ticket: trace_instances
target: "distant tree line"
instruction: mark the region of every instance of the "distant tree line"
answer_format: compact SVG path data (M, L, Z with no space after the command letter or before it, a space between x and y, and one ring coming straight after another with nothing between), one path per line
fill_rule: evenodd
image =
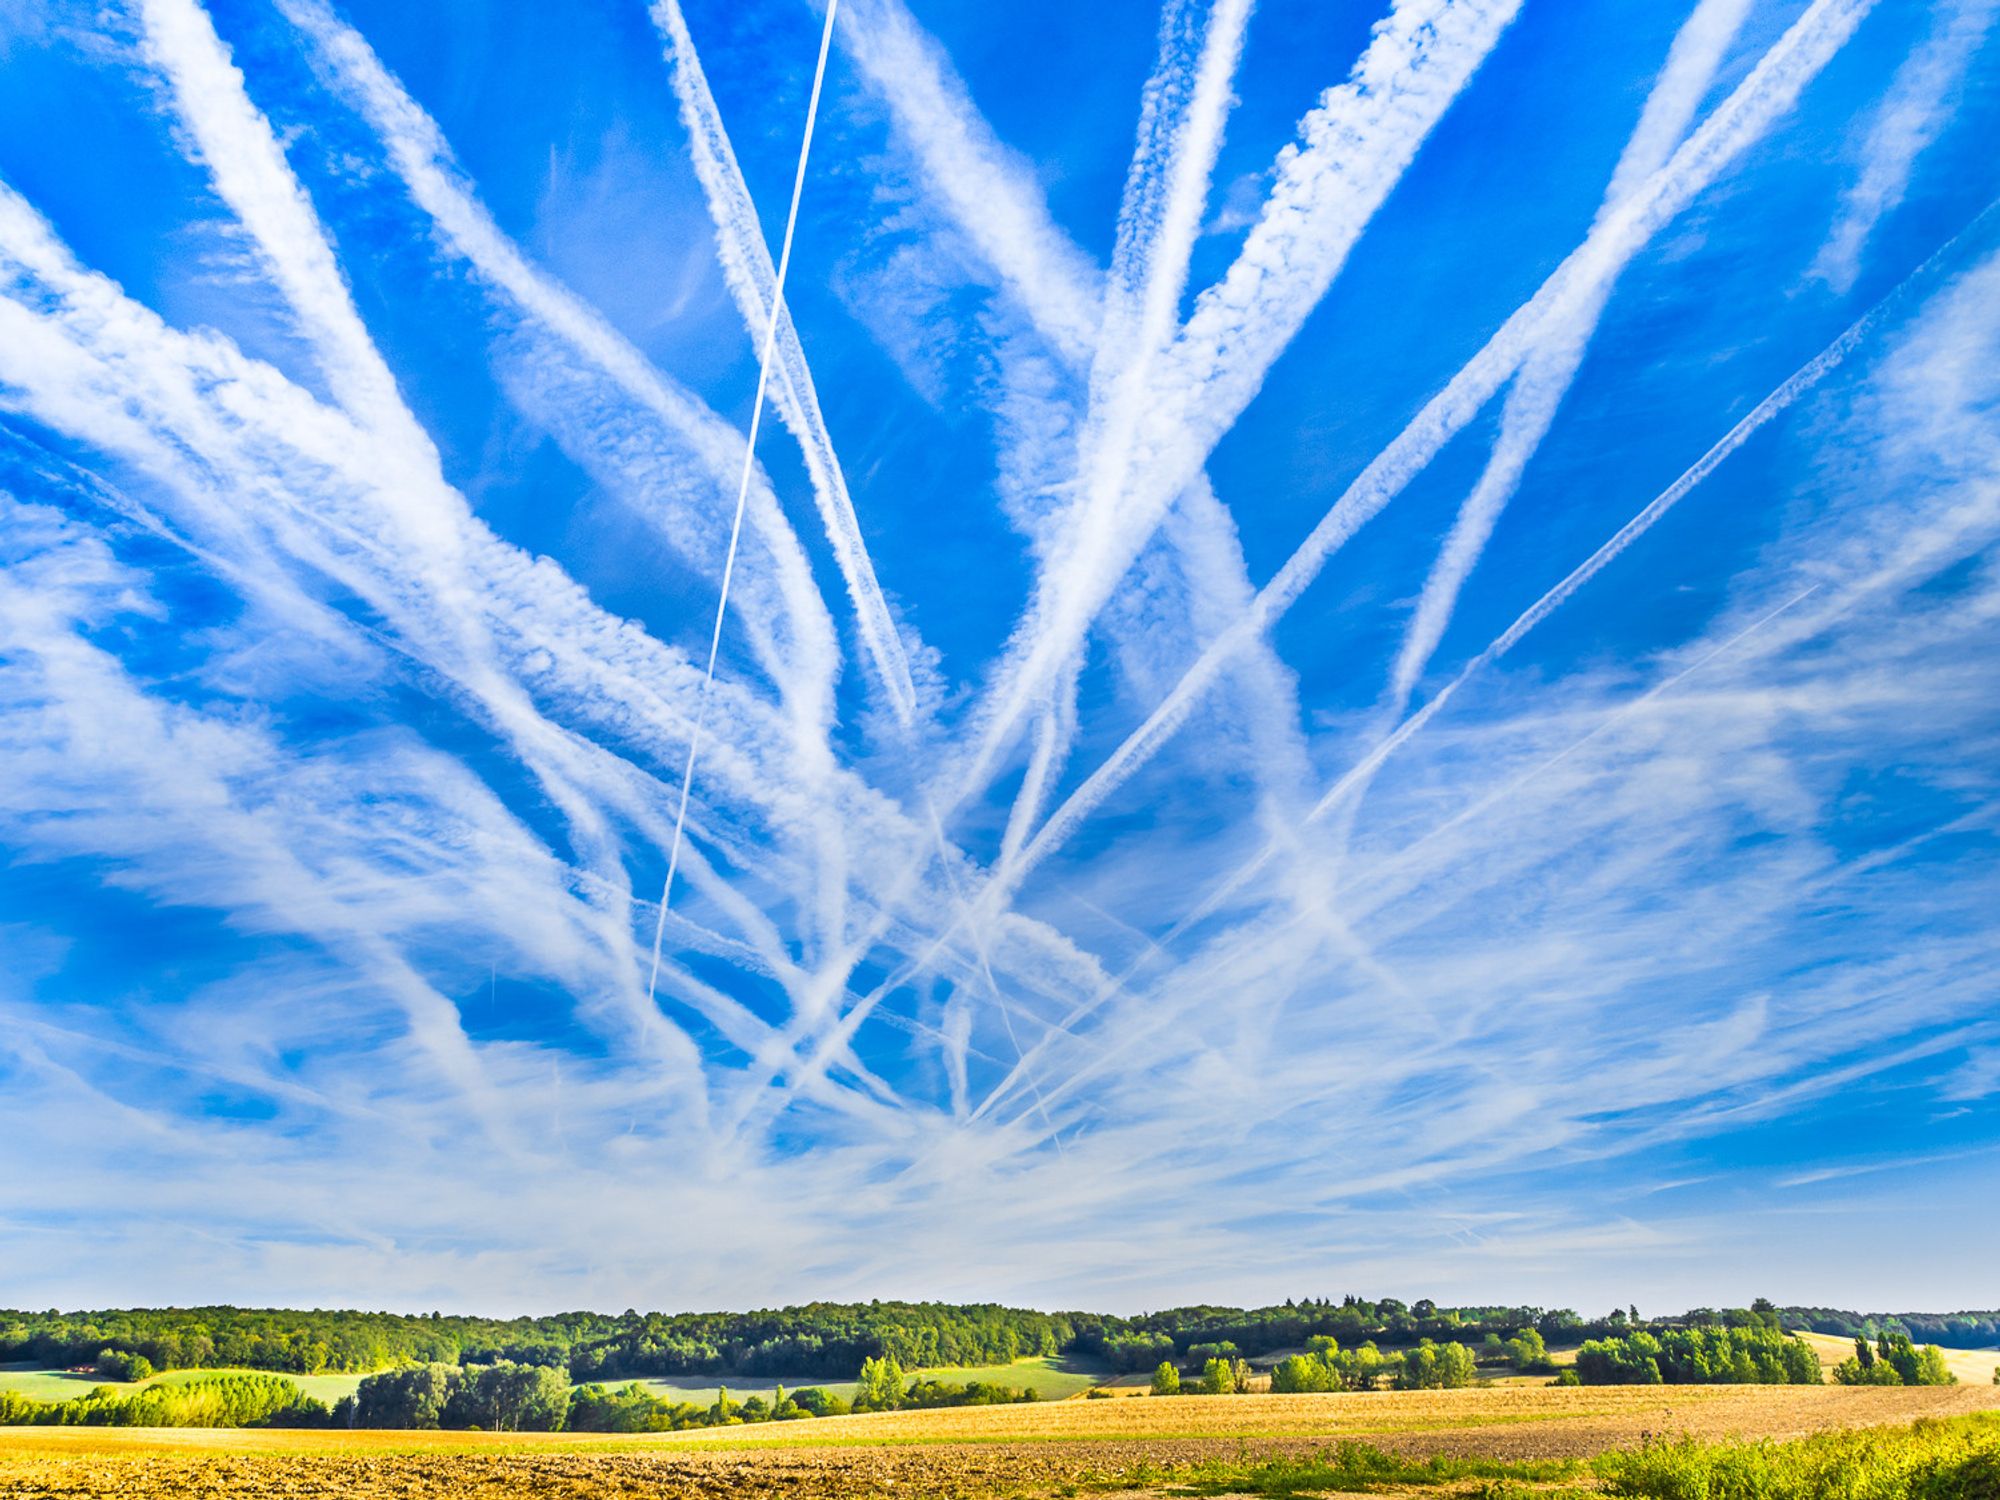
M132 1379L135 1359L151 1369L244 1368L287 1373L370 1372L401 1365L538 1365L565 1372L577 1382L651 1375L808 1376L845 1380L866 1358L891 1358L906 1366L981 1365L1056 1353L1073 1343L1074 1333L1064 1316L995 1306L873 1302L864 1304L822 1303L751 1313L574 1313L514 1320L341 1311L295 1311L217 1307L76 1312L0 1312L0 1361L29 1360L57 1368L94 1364L109 1378Z
M506 1320L459 1316L211 1307L70 1312L0 1312L0 1361L26 1360L57 1367L95 1366L109 1379L136 1380L155 1370L227 1368L298 1374L377 1371L410 1366L538 1366L566 1374L572 1383L618 1383L645 1376L702 1375L725 1379L847 1379L865 1360L892 1360L901 1368L998 1364L1026 1356L1067 1354L1135 1373L1170 1364L1190 1383L1203 1383L1210 1360L1244 1360L1299 1350L1321 1337L1354 1354L1370 1343L1386 1358L1423 1345L1467 1344L1485 1364L1508 1363L1521 1372L1545 1367L1548 1343L1605 1345L1594 1366L1628 1373L1680 1367L1665 1338L1674 1332L1802 1327L1876 1341L1888 1336L1968 1346L2000 1341L2000 1313L1862 1315L1818 1308L1781 1309L1761 1298L1749 1308L1694 1310L1675 1318L1642 1318L1636 1305L1588 1319L1568 1309L1499 1305L1442 1306L1431 1301L1308 1298L1255 1309L1197 1304L1131 1317L1082 1312L1050 1313L983 1304L821 1302L745 1313L573 1313ZM1642 1332L1668 1354L1619 1350ZM1754 1371L1774 1369L1755 1339L1746 1351ZM1516 1359L1511 1347L1531 1336L1541 1354ZM1700 1362L1714 1366L1714 1349L1705 1342Z
M1118 1371L1145 1371L1166 1360L1182 1370L1201 1367L1206 1347L1227 1345L1237 1355L1250 1358L1302 1346L1317 1337L1331 1338L1345 1348L1371 1341L1384 1346L1415 1347L1427 1338L1436 1343L1508 1339L1527 1329L1546 1339L1569 1341L1625 1331L1636 1315L1621 1309L1608 1318L1586 1320L1572 1310L1503 1305L1443 1307L1425 1298L1410 1304L1394 1298L1375 1300L1349 1296L1340 1300L1308 1299L1254 1309L1197 1305L1127 1319L1075 1312L1065 1315L1076 1336L1066 1351L1100 1359Z
M1782 1310L1787 1326L1835 1336L1876 1340L1885 1334L1902 1334L1915 1343L1934 1343L1949 1348L1980 1348L2000 1346L2000 1310L1966 1311L1947 1313L1863 1313L1819 1307L1787 1307Z

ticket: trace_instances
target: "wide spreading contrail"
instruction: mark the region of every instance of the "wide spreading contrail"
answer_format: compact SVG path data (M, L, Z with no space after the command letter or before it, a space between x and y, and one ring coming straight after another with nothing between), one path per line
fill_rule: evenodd
M994 877L1006 888L1062 843L1101 802L1165 744L1239 651L1269 630L1296 601L1338 549L1406 487L1521 367L1547 329L1591 298L1600 278L1623 263L1633 242L1642 243L1676 215L1783 112L1847 40L1875 0L1815 0L1744 81L1663 166L1605 219L1401 433L1358 476L1257 596L1251 610L1215 639L1150 715L1050 816L1012 869Z
M1347 79L1328 88L1300 125L1300 145L1280 153L1278 189L1224 281L1203 293L1196 318L1169 349L1185 362L1191 329L1204 354L1194 362L1227 380L1234 399L1247 402L1262 374L1330 283L1369 216L1411 159L1418 144L1512 18L1515 0L1459 0L1442 20L1428 0L1398 0ZM868 0L848 8L855 57L914 144L933 187L1049 345L1074 371L1088 373L1104 317L1091 290L1099 275L1052 222L1031 180L992 136L932 45L894 0ZM1226 517L1196 463L1181 488L1192 530L1229 546L1218 603L1231 618L1251 604L1251 588ZM1284 670L1268 650L1251 649L1245 691L1291 702ZM862 1000L842 1022L850 1031L901 977L921 971L961 925L954 919L945 935ZM1266 723L1252 727L1262 748L1282 750L1285 770L1303 785L1306 755L1297 740ZM1141 485L1148 507L1173 500ZM1021 833L1011 818L1006 851L1018 849ZM1220 123L1213 92L1203 110ZM1222 36L1241 23L1225 14ZM1271 716L1291 722L1296 706ZM1202 92L1190 79L1187 98Z
M1866 340L1940 274L1959 248L1987 222L2000 216L2000 201L1996 201L1826 346L1753 407L1686 470L1525 611L1416 712L1326 790L1307 817L1311 823L1333 811L1446 706L1467 681L1513 650L1529 633L1559 609L1713 473L1759 431L1833 373ZM1128 971L1064 1020L1070 1027L1107 1003L1130 984L1139 965L1167 950L1178 938L1221 907L1268 863L1274 851L1270 843L1213 888ZM1717 648L1724 651L1791 609L1812 592L1810 588L1792 596ZM1001 1081L973 1115L976 1119L1015 1084L1011 1077ZM1687 674L1683 671L1647 695L1655 695Z
M788 311L779 311L774 403L799 442L828 539L854 606L861 640L899 724L907 730L918 715L918 694L901 634L877 579L841 465L833 449L811 373ZM777 278L759 227L755 209L678 0L655 0L650 13L666 45L670 78L690 140L690 156L715 224L724 277L745 321L756 327L778 301L772 289Z
M1573 383L1623 270L1621 266L1606 273L1566 322L1548 329L1517 373L1503 403L1500 432L1486 466L1466 498L1423 587L1392 669L1388 713L1392 720L1405 710L1416 684L1441 641L1462 590ZM1665 165L1682 138L1749 9L1749 0L1702 0L1678 33L1666 64L1617 163L1593 224L1601 223L1638 186Z
M1155 398L1127 483L1080 506L1061 567L1046 573L981 707L973 744L951 782L946 808L958 806L984 787L1018 727L1077 649L1097 613L1176 497L1193 481L1221 436L1257 393L1268 370L1323 295L1373 216L1513 18L1520 0L1464 0L1444 6L1402 0L1375 34L1349 80L1334 87L1302 124L1303 144L1280 155L1276 186L1261 218L1223 279L1201 293L1185 326L1159 357L1150 389Z
M812 140L839 0L828 1L777 270L770 297L770 314L760 354L759 371L713 627L696 717L690 738L653 943L648 1000L655 1001L666 919L683 841L686 812L704 730L730 588L755 461L755 451L783 303L783 297Z

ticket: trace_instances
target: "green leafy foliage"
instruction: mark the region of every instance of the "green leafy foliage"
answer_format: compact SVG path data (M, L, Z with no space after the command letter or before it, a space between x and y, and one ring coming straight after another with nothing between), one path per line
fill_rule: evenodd
M1214 1395L1238 1394L1248 1391L1249 1368L1245 1360L1216 1356L1205 1360L1199 1387L1200 1393Z
M1819 1360L1809 1345L1759 1321L1741 1326L1709 1326L1661 1330L1657 1335L1641 1329L1626 1336L1584 1342L1578 1352L1575 1369L1582 1384L1821 1384Z
M1605 1493L1644 1500L1979 1500L2000 1494L2000 1427L1990 1419L1962 1418L1949 1421L1920 1421L1909 1428L1836 1432L1788 1442L1698 1444L1690 1441L1651 1443L1635 1451L1609 1455L1596 1464Z
M1956 1378L1946 1366L1941 1349L1932 1344L1918 1350L1906 1334L1882 1334L1872 1347L1863 1336L1855 1339L1856 1354L1835 1367L1834 1380L1843 1385L1947 1385L1956 1383Z
M107 1380L132 1383L148 1380L156 1373L154 1365L143 1355L123 1350L107 1348L99 1353L94 1363L97 1374Z
M343 1401L340 1416L355 1426L400 1429L475 1428L492 1431L556 1431L566 1426L570 1403L569 1381L557 1370L545 1366L500 1362L462 1367L435 1363L376 1375L362 1381L351 1404Z
M122 1394L111 1387L97 1387L84 1396L64 1401L43 1401L0 1391L0 1426L46 1425L144 1427L314 1427L327 1425L330 1413L324 1404L304 1395L294 1383L277 1375L238 1373L208 1376Z
M374 1371L415 1364L476 1365L514 1363L565 1369L573 1379L696 1373L748 1376L806 1374L842 1379L868 1357L892 1357L906 1367L1000 1364L1059 1352L1075 1338L1066 1316L994 1306L872 1301L865 1304L818 1303L749 1313L573 1313L513 1320L340 1311L290 1311L219 1306L187 1309L136 1309L64 1313L0 1312L0 1361L19 1360L60 1368L92 1363L107 1348L143 1357L157 1370L235 1367L301 1374Z

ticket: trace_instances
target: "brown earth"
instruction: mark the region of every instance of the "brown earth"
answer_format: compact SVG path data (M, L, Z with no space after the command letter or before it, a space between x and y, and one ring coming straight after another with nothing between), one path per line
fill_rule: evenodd
M272 1432L23 1428L0 1430L0 1495L21 1500L205 1500L226 1495L291 1500L453 1500L463 1497L779 1497L825 1500L887 1495L952 1497L1055 1495L1079 1484L1116 1486L1119 1476L1196 1460L1312 1451L1348 1437L1417 1457L1437 1453L1512 1459L1586 1457L1657 1434L1790 1437L1833 1427L1871 1425L2000 1408L2000 1388L1961 1386L1923 1389L1722 1387L1695 1389L1507 1389L1355 1395L1136 1399L881 1415L673 1436L582 1438L572 1435Z

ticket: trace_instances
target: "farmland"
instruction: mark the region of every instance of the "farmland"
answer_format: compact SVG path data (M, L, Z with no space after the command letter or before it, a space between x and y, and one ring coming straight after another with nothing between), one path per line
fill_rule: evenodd
M1012 1389L1032 1389L1041 1400L1058 1400L1076 1395L1106 1380L1106 1373L1085 1363L1062 1357L1040 1357L999 1364L918 1367L905 1372L910 1378L964 1383L975 1381L1002 1385ZM792 1389L815 1385L844 1400L851 1399L857 1387L853 1380L828 1380L803 1376L789 1377L754 1376L720 1380L707 1376L653 1377L637 1381L643 1388L665 1399L710 1406L724 1387L737 1396L768 1391L779 1385Z
M43 1401L60 1401L78 1397L95 1388L108 1387L123 1394L154 1386L178 1384L212 1375L259 1372L231 1369L170 1370L140 1382L109 1381L93 1373L44 1368L25 1361L0 1366L0 1391L11 1391ZM354 1393L364 1376L357 1374L287 1374L287 1378L307 1396L329 1403Z
M1346 1440L1413 1458L1479 1459L1514 1464L1583 1460L1665 1434L1703 1439L1789 1438L1841 1428L1891 1425L2000 1409L2000 1390L1990 1385L1903 1389L1812 1387L1509 1389L1307 1396L1140 1398L868 1415L691 1434L588 1438L573 1434L30 1429L0 1431L0 1495L67 1500L158 1500L196 1494L387 1497L392 1495L602 1497L674 1494L784 1495L819 1500L898 1492L961 1497L1153 1490L1173 1467L1320 1454Z

